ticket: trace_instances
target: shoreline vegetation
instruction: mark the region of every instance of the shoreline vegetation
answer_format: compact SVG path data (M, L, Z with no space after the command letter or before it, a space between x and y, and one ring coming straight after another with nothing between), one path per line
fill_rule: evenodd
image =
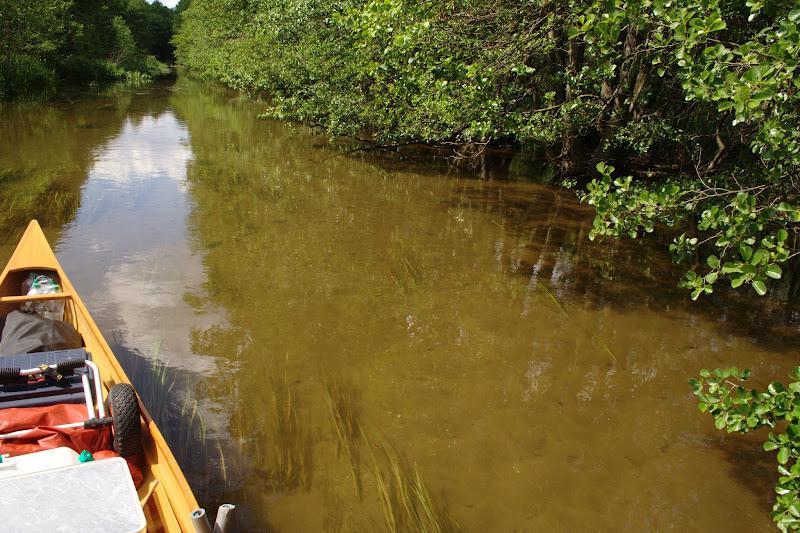
M492 2L465 0L437 3L376 0L254 2L193 0L181 11L174 40L177 62L205 78L254 94L268 94L271 103L262 116L304 122L334 136L345 136L385 148L417 143L449 148L455 158L481 158L487 146L509 146L536 153L560 166L565 185L577 187L580 198L598 209L591 238L638 238L662 225L687 229L669 247L674 260L687 266L682 284L694 299L711 293L724 282L734 289L745 287L762 296L796 265L800 247L800 80L795 72L800 54L800 9L791 1L704 0L698 3L651 1Z
M0 0L0 101L13 99L34 94L51 94L66 85L121 81L134 85L140 85L171 73L170 65L174 59L170 42L176 13L159 2L149 3L144 0Z

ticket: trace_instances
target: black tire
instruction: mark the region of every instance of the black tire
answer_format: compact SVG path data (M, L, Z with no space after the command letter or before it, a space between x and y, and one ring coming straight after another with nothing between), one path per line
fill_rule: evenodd
M112 427L113 433L113 448L121 457L127 457L137 454L141 449L141 433L140 412L135 389L129 384L121 383L113 386L109 392L109 404L113 423Z

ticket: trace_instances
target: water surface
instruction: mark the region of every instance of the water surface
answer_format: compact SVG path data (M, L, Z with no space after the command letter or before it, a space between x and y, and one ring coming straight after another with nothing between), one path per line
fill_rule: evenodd
M41 219L65 268L162 428L203 505L236 502L248 529L271 531L372 531L390 528L486 531L770 531L774 459L759 450L763 436L724 436L698 411L686 382L701 368L734 365L753 368L758 383L789 373L798 339L798 313L785 291L773 300L721 295L693 305L675 284L678 274L658 242L588 242L593 213L566 191L519 177L547 180L548 172L529 168L524 157L510 154L511 164L474 173L457 172L443 164L344 152L304 128L255 118L265 106L212 86L181 79L174 85L115 91L67 102L10 105L0 109L0 259L5 260L30 217Z

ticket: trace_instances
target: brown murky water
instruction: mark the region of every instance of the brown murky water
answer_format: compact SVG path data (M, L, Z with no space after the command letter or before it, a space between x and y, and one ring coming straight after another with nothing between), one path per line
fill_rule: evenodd
M29 217L39 217L54 242L59 257L168 438L200 500L210 507L224 500L238 503L245 529L273 531L477 530L482 531L769 531L775 459L760 451L760 437L722 436L696 407L686 381L701 368L734 365L753 368L757 381L784 377L794 363L800 317L785 287L776 299L724 295L693 305L675 284L678 273L656 243L588 242L592 213L559 188L518 179L529 174L549 175L514 156L509 171L491 170L473 176L448 172L448 167L337 151L303 128L255 119L263 106L211 86L180 79L175 85L111 92L64 103L7 105L0 110L0 260L6 260Z

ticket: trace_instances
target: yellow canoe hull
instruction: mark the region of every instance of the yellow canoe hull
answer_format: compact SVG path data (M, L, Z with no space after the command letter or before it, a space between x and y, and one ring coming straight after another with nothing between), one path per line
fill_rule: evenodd
M17 308L22 301L28 301L32 298L19 296L20 286L26 270L48 270L56 272L61 282L63 293L60 297L65 300L65 320L77 328L101 373L105 395L115 383L131 383L55 256L38 222L34 220L29 225L11 258L0 276L0 317ZM185 532L195 531L189 515L199 507L197 501L171 451L151 416L139 400L143 421L143 469L144 482L138 491L148 523L148 531Z

